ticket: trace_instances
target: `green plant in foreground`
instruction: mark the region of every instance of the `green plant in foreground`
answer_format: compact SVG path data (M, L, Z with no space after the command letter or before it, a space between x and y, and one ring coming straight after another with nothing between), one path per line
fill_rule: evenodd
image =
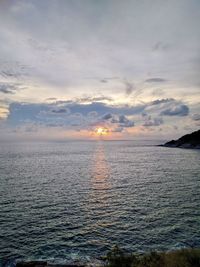
M128 254L126 253L117 246L116 246L107 254L106 261L106 266L109 267L200 267L200 249L184 249L175 251L167 252L153 252L140 255L136 254Z
M134 266L133 263L135 264L137 260L137 258L132 254L125 254L118 246L114 246L114 248L109 252L108 253L106 258L108 263L108 265L106 266L113 267L117 267L115 266L124 267L130 267Z

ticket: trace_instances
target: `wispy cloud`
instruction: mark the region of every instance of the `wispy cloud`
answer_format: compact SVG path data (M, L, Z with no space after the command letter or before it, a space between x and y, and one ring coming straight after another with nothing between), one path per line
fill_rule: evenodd
M134 84L126 81L125 84L125 92L127 96L130 96L135 89L135 88Z
M7 94L15 94L17 90L21 89L20 88L20 85L19 84L11 83L0 83L0 93Z
M145 80L146 83L162 83L168 81L166 79L160 78L156 77L158 78L150 78Z

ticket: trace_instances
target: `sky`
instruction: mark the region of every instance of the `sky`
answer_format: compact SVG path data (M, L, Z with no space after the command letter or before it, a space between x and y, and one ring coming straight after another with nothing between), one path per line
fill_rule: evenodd
M108 139L163 139L176 138L200 128L200 0L194 0L123 0L45 0L41 1L21 0L0 0L0 140L36 140L95 139L102 137ZM103 129L99 135L99 128Z

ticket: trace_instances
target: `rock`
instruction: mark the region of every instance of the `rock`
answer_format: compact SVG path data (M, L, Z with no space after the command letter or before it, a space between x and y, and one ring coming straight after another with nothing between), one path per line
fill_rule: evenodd
M45 261L32 261L28 262L18 262L16 265L16 267L85 267L84 265L74 264L52 264L48 263Z
M199 149L200 147L200 130L194 132L190 134L188 134L183 136L177 140L172 140L164 144L163 146L168 147L175 147L195 149Z
M29 262L17 262L16 267L42 267L47 266L47 262L43 261L31 261Z

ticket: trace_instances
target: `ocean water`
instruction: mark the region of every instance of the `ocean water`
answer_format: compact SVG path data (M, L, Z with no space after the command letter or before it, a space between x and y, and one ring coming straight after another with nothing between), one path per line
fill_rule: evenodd
M159 147L148 142L120 141L71 141L69 142L20 143L4 143L0 145L0 256L1 262L11 262L17 259L31 260L36 259L43 259L56 262L66 262L80 260L91 260L105 254L113 245L117 244L128 251L137 252L155 250L169 250L184 247L200 247L200 150L195 150Z

